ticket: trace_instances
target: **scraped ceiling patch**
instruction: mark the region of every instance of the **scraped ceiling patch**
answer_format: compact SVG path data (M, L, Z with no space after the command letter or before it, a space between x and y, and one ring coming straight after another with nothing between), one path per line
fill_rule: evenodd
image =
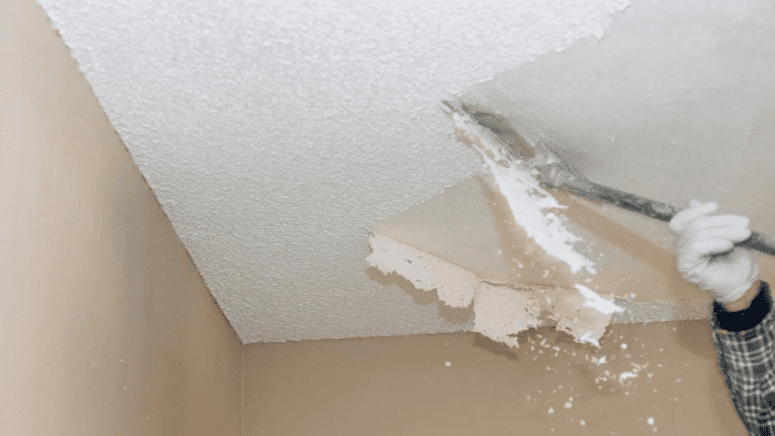
M599 348L599 342L612 318L612 313L625 311L612 302L604 299L588 288L577 284L576 290L556 289L498 282L477 277L470 271L378 234L370 237L372 252L366 261L384 273L397 273L411 281L416 288L428 291L437 289L439 299L451 307L466 307L474 303L474 331L512 347L518 347L517 333L542 323L540 316L545 310L555 322L557 329L569 333L576 341L589 343ZM445 103L450 110L447 114L454 120L456 137L479 152L509 206L514 220L549 254L567 263L573 274L583 269L595 274L594 263L583 255L574 250L573 243L580 239L564 227L563 218L553 212L543 211L563 208L550 193L541 188L538 182L535 164L551 162L554 156L537 153L517 154L493 134L475 121L465 111L457 111L455 103Z

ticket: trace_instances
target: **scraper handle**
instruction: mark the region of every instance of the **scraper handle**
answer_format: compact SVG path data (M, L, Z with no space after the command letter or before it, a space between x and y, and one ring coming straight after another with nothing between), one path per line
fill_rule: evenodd
M600 201L667 222L671 220L680 210L673 206L601 185L582 177L576 176L564 171L562 166L554 164L542 169L544 176L543 181L549 186L555 188L566 188L576 194L590 199ZM751 236L744 241L735 243L735 246L741 246L775 256L775 238L752 230Z

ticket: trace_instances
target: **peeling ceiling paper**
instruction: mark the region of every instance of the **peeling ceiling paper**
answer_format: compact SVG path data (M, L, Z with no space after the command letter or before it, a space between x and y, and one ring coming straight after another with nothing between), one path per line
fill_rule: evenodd
M517 334L532 327L536 327L544 321L539 317L543 313L549 313L548 318L556 322L557 329L570 334L579 343L589 343L600 348L599 340L612 320L612 313L625 310L585 287L577 285L577 289L569 289L534 287L517 290L514 285L478 277L470 271L417 249L398 242L381 234L373 234L370 238L372 252L367 258L367 262L385 274L397 273L407 279L418 289L425 291L437 290L439 300L452 307L468 307L473 303L474 319L474 331L511 347L518 348Z
M373 251L367 260L371 265L377 267L386 274L396 273L406 278L418 289L431 290L436 288L440 300L455 308L469 307L474 297L474 293L479 282L477 277L470 271L411 247L405 245L379 234L370 236L370 243Z

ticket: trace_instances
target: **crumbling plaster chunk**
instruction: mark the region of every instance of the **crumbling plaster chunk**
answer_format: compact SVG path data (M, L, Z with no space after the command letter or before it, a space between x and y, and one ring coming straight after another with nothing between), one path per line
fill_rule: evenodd
M533 291L525 291L517 290L504 286L497 286L484 283L480 283L474 299L474 331L494 340L518 349L518 339L516 335L520 332L529 328L538 326L538 322L542 307L541 301L535 298Z
M601 349L599 342L612 319L611 313L602 312L595 307L587 296L576 291L567 290L561 297L555 299L552 306L548 310L550 318L557 321L556 330L565 332L573 336L575 341L581 343L589 343ZM603 299L591 291L598 299Z
M386 274L395 273L405 277L418 289L426 291L437 290L439 299L451 307L464 308L474 304L474 331L511 347L518 348L517 334L532 327L537 327L542 324L541 314L546 311L549 319L557 322L557 329L570 334L579 343L589 343L600 348L599 342L612 318L612 313L624 310L589 289L580 285L575 289L532 287L516 284L510 284L479 278L470 271L422 251L406 245L379 234L370 235L372 252L367 259L368 263Z
M479 282L478 278L470 271L417 249L403 244L379 234L374 234L369 237L373 252L366 258L370 265L377 268L385 274L396 273L406 278L418 289L429 291L436 289L439 299L453 308L464 308L470 306Z

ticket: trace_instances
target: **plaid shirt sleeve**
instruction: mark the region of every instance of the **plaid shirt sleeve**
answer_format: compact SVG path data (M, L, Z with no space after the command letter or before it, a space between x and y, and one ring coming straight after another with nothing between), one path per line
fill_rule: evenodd
M712 306L710 321L714 343L717 350L719 367L731 396L735 408L750 436L775 435L775 314L771 311L772 303L769 287L766 282L760 281L759 292L747 309L737 312L730 312L721 304L715 301Z

